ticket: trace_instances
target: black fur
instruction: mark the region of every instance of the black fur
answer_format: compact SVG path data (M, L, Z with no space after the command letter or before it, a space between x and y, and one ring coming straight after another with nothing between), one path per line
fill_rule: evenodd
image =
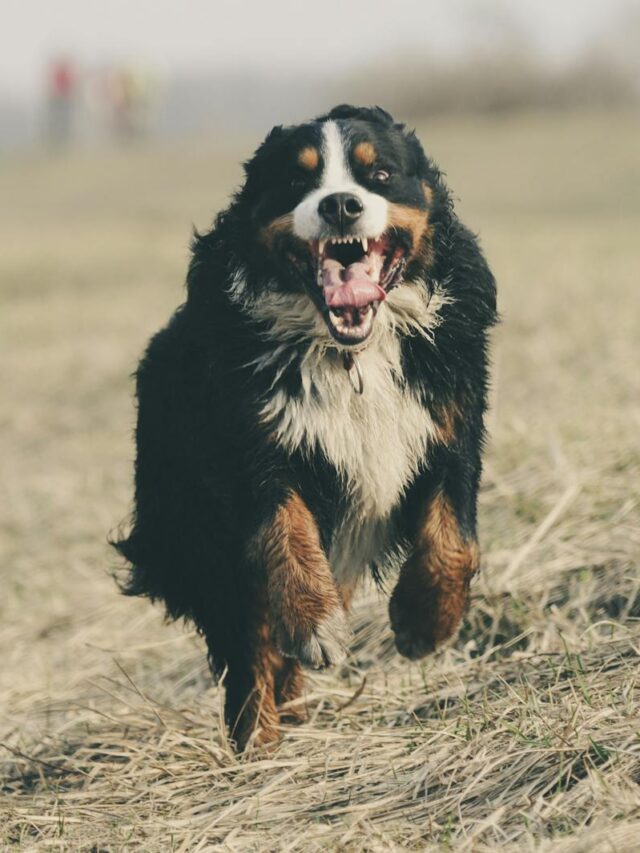
M227 287L240 265L246 270L247 294L256 298L269 289L296 292L307 290L308 262L295 241L267 248L259 238L260 229L292 209L317 182L317 175L303 174L291 153L309 144L320 148L322 122L336 119L351 139L369 139L394 171L394 179L376 191L399 204L429 208L429 257L419 253L405 270L405 280L420 278L428 290L438 281L452 300L441 309L441 322L431 337L407 336L401 341L404 379L437 420L453 408L460 413L452 440L432 447L395 511L397 536L410 540L426 498L441 489L448 496L465 537L474 537L487 382L487 330L496 320L495 283L474 236L458 220L448 191L436 166L426 157L416 137L379 108L364 109L343 105L310 123L291 128L276 127L246 165L246 182L208 234L194 236L186 301L150 343L137 371L138 420L136 433L135 506L130 533L114 545L132 566L126 592L163 601L169 617L191 619L206 639L214 673L229 667L228 686L236 698L227 707L229 723L252 685L250 671L256 610L263 607L256 591L261 569L252 544L291 492L301 495L316 520L327 552L348 495L330 460L321 454L288 453L270 438L270 425L260 420L260 410L268 396L283 388L292 397L300 391L299 361L305 349L300 341L287 369L275 380L281 362L275 360L270 370L254 371L250 364L276 347L265 324L252 320L227 295ZM354 168L357 181L372 189L368 176ZM429 203L418 190L422 183L432 189Z

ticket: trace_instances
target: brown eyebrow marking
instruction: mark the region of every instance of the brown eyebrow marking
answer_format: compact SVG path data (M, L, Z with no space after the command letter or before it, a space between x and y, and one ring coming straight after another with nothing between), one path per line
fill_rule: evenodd
M360 142L354 149L353 156L362 166L370 166L374 164L377 158L377 153L375 148L371 142Z
M317 149L311 145L301 150L298 155L298 162L302 167L311 171L315 170L318 166L319 162L319 153Z

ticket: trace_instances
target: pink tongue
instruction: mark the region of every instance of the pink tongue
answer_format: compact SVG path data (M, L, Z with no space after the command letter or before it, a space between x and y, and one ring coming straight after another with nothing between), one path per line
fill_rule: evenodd
M367 306L375 302L382 302L386 297L386 291L371 278L370 269L363 263L358 262L344 267L335 259L326 259L323 264L322 273L324 296L327 306L331 308L346 308L359 309Z

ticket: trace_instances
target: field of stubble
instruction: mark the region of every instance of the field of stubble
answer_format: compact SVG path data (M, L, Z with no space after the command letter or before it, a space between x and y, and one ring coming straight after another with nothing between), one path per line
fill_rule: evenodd
M187 628L164 625L159 609L119 596L108 573L116 566L105 537L127 515L131 490L133 408L129 375L146 340L181 299L190 223L204 227L240 177L238 165L257 139L234 146L208 139L53 159L32 156L0 163L0 382L0 504L0 838L6 848L110 851L455 849L459 850L626 851L640 848L640 306L638 234L640 230L640 119L629 116L451 120L420 129L425 145L445 167L466 221L479 232L498 279L503 324L494 337L494 385L481 509L482 573L474 587L472 609L456 643L418 665L394 655L382 596L370 590L357 602L352 619L355 635L348 663L337 671L308 677L309 724L287 730L276 752L233 756L221 731L221 692L209 680L201 641Z

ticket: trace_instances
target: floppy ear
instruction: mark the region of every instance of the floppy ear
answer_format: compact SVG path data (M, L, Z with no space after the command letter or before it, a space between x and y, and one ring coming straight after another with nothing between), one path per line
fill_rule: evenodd
M277 168L278 159L283 151L282 142L287 136L290 128L278 125L271 129L263 141L258 147L252 157L242 163L245 174L245 181L238 195L244 199L263 191Z
M430 211L430 219L433 225L436 221L445 222L455 216L453 209L453 201L442 174L438 166L425 152L421 143L416 134L415 130L403 132L410 151L415 174L422 184Z
M256 164L264 161L272 149L274 143L284 136L285 132L282 125L277 125L271 129L263 141L258 147L251 158L243 162L243 168L248 178L255 170Z
M427 157L421 143L414 130L405 133L405 137L410 149L414 163L415 171L419 178L423 180L429 180L434 178L433 166Z

